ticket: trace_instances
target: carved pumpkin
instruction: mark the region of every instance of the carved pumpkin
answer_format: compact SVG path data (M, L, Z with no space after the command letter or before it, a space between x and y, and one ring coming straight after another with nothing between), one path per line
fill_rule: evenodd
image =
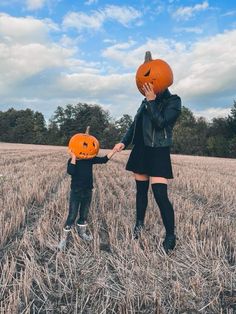
M71 150L76 156L77 157L81 159L89 159L93 158L98 154L99 148L99 143L97 139L93 136L89 134L89 126L86 131L86 133L78 133L73 136L72 137L69 142L69 147Z
M145 56L145 60L143 64L139 67L136 73L136 83L138 88L140 92L144 95L142 88L145 83L152 83L155 94L162 92L170 86L173 82L173 73L170 67L164 60L158 59L153 60L151 56L151 53L148 51Z

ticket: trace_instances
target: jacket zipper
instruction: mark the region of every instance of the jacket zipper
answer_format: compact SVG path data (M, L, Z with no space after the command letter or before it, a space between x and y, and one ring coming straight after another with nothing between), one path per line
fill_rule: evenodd
M155 133L155 128L153 128L152 141L152 147L154 147L154 143Z
M164 127L164 133L166 139L167 137L166 129Z

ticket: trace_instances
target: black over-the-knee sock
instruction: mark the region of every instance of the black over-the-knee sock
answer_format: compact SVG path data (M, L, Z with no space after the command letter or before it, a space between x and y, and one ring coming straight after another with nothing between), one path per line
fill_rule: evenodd
M143 181L136 180L136 190L137 188L136 195L136 221L140 221L144 222L146 210L148 202L148 196L149 180Z
M174 234L175 220L173 207L169 200L167 192L167 184L159 183L154 183L156 184L152 184L152 188L154 195L156 201L160 209L162 219L166 230L166 234Z

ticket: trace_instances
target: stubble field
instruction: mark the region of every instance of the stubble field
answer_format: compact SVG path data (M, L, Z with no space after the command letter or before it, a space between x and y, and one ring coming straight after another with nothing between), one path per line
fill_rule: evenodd
M94 184L93 199L90 212L90 230L94 237L93 242L85 243L77 236L75 228L71 233L66 250L58 251L57 246L62 234L62 227L67 215L70 184L70 176L66 174L66 163L68 158L66 148L60 147L11 144L0 143L0 313L79 313L86 314L124 313L172 314L219 313L236 314L236 160L230 159L171 155L175 179L169 181L169 197L174 207L176 215L176 230L178 240L176 250L169 256L164 254L161 247L164 232L158 208L150 191L145 233L139 241L132 240L131 233L135 216L135 185L132 175L124 169L129 152L125 151L116 155L105 165L94 165ZM99 155L104 155L107 151L101 151Z

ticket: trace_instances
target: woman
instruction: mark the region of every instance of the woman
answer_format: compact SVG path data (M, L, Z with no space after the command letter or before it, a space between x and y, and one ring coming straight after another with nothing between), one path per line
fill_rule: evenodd
M114 149L118 152L127 147L130 143L135 144L133 148L126 166L126 170L133 171L137 187L136 198L136 223L134 229L134 238L137 239L143 227L148 200L148 195L149 181L151 184L154 197L160 209L162 219L166 232L165 238L163 246L166 253L174 249L176 242L175 229L175 223L173 206L169 200L167 192L167 186L168 180L173 178L172 168L170 156L170 147L172 143L172 131L175 123L181 112L181 100L179 96L171 94L168 89L163 92L156 95L151 84L146 83L143 87L143 91L146 97L139 108L132 124L121 141L121 142L115 145Z

